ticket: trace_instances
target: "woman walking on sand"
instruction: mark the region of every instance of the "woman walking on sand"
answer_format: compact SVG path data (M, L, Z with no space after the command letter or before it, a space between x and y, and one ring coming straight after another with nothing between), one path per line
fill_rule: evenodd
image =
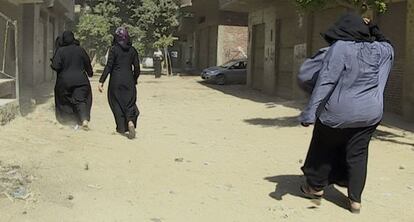
M112 47L109 52L108 60L103 73L99 81L100 83L98 87L100 92L103 92L103 85L110 73L110 79L108 89L108 100L115 119L117 133L126 134L129 139L135 138L135 130L139 113L138 108L136 104L137 96L136 84L140 73L140 65L137 50L132 45L128 32L125 28L121 27L116 30ZM132 65L134 68L132 71Z
M347 187L350 211L354 213L359 213L361 208L361 196L365 185L367 173L368 149L371 138L383 117L383 96L385 87L392 65L394 57L393 47L381 34L377 26L370 24L369 20L363 19L356 14L348 13L337 21L323 36L330 46L323 58L320 71L315 71L313 66L308 62L310 74L302 73L302 79L311 80L304 84L312 94L309 102L299 118L303 126L315 125L312 139L305 163L302 169L306 178L306 184L300 187L303 193L308 198L321 198L325 187L331 184L335 184ZM311 84L316 80L314 88ZM320 59L320 54L314 59ZM301 72L307 72L304 68Z
M56 117L59 122L63 124L69 124L74 123L82 126L83 129L87 130L89 129L88 125L90 120L90 115L92 103L92 92L88 76L93 77L93 71L90 59L85 50L79 46L79 42L74 38L74 34L69 31L65 31L56 42L57 49L53 58L51 68L57 72L57 78L55 88L55 107Z

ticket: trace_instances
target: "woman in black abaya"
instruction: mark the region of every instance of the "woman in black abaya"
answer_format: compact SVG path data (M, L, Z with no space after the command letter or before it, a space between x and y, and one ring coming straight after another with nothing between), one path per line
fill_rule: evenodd
M74 38L74 34L69 31L65 31L59 38L56 43L57 47L55 54L52 60L51 68L57 72L57 78L55 88L55 103L56 117L59 122L63 124L71 124L73 123L82 125L83 129L87 130L90 119L90 114L92 103L92 92L88 76L93 77L93 71L90 59L85 50L79 46L79 42Z
M302 67L301 84L307 91L312 93L309 103L301 114L300 119L303 126L315 125L311 142L305 162L302 168L306 179L306 184L300 187L306 197L320 199L324 193L324 189L331 184L336 184L348 188L349 208L352 213L359 213L361 209L362 194L365 186L367 174L368 149L371 138L382 118L383 112L383 93L392 66L394 55L393 48L389 42L381 33L378 28L367 19L362 19L358 14L348 13L340 18L323 36L330 46L323 58L314 57L315 67L308 61L307 65ZM316 68L319 62L321 69Z
M99 91L103 93L103 85L110 73L110 78L108 90L108 101L114 116L117 127L116 126L117 133L126 134L130 140L131 139L135 138L135 130L139 113L138 108L136 104L137 96L136 84L140 73L140 65L137 51L132 45L128 32L125 28L120 27L116 31L114 38L113 45L110 50L107 63L103 73L99 81ZM132 65L134 68L132 71Z

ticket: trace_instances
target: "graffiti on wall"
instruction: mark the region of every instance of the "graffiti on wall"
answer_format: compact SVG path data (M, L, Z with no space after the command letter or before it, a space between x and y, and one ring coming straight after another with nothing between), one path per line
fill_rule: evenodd
M240 47L234 48L225 48L224 51L224 56L226 61L228 61L236 59L240 59L247 58L247 56L246 52L243 48L239 46Z

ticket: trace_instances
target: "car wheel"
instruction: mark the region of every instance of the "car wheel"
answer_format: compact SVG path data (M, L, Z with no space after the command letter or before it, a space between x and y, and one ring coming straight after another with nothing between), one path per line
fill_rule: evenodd
M223 74L219 74L221 75L218 75L216 79L216 83L219 85L225 85L226 81L226 79L224 75Z

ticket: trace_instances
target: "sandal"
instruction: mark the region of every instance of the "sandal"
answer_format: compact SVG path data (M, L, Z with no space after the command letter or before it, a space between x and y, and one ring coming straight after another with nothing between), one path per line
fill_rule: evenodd
M353 201L351 200L349 200L349 209L351 213L356 214L360 214L361 208L361 204Z
M89 121L86 121L86 120L82 122L82 129L85 131L89 131L90 130L89 125Z
M310 185L301 185L300 188L301 191L303 196L308 199L314 199L318 200L322 198L323 194L324 193L320 194L316 194L319 192L313 192L311 187L308 186Z
M127 136L129 139L134 139L136 136L135 125L131 122L129 122L128 125L128 130L129 132Z

